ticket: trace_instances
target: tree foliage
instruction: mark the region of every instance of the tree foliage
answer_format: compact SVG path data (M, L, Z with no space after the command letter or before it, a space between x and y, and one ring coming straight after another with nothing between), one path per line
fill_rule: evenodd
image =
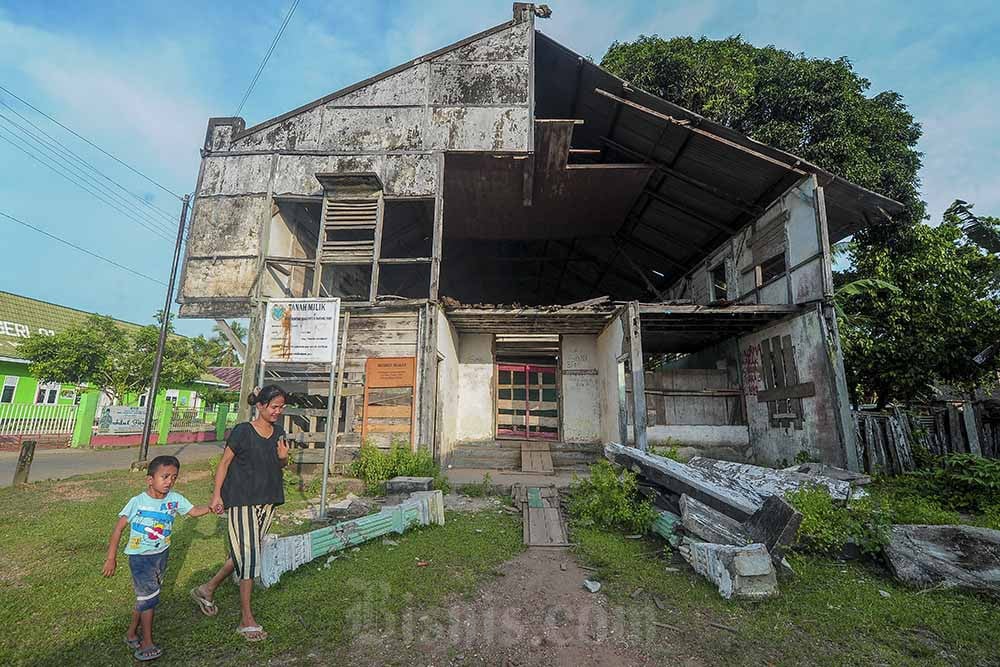
M916 222L924 218L924 206L918 195L921 154L914 149L922 132L898 93L887 91L866 97L871 82L855 73L848 58L817 59L767 46L758 48L736 36L720 40L680 37L667 40L654 36L641 36L633 42L613 43L600 65L634 85L765 143L797 155L857 184L890 197L906 205L905 222Z
M127 395L144 393L150 386L160 328L151 325L134 329L119 326L111 317L92 315L82 323L68 328L51 336L33 336L18 348L30 360L29 371L40 380L81 385L87 384L100 388L115 404L123 401ZM171 336L167 339L161 371L161 382L165 385L184 385L194 382L205 369L204 361L196 352L188 339Z
M866 290L845 294L840 302L847 315L841 326L849 383L856 391L856 399L884 404L891 400L905 401L929 397L932 385L946 384L965 390L989 383L997 367L996 361L980 367L972 360L979 352L997 341L1000 324L1000 257L986 251L964 234L962 218L950 211L936 228L922 223L905 229L892 247L852 246L853 270L837 276L838 282L851 282L860 275L891 284L898 290Z

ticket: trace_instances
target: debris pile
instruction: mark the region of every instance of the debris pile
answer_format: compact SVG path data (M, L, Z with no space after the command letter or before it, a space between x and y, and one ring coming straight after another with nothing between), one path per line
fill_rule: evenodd
M920 588L954 588L1000 596L1000 531L964 525L897 525L892 527L890 542L885 551L886 560L895 577L906 584Z
M865 493L851 482L849 471L837 471L849 479L838 479L827 473L838 469L826 467L822 473L809 468L777 470L746 464L696 457L685 464L616 444L605 446L605 455L611 461L635 473L639 478L640 488L661 512L651 528L674 546L695 570L718 585L723 597L759 598L778 594L776 571L791 572L784 556L785 551L794 541L803 516L783 499L785 493L810 485L822 485L835 498L845 500Z

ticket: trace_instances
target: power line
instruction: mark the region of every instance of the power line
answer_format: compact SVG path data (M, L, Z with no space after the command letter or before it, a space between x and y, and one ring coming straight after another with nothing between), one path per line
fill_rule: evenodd
M20 131L23 136L17 135L8 128L0 127L20 141L33 151L43 149L41 153L30 152L20 149L34 159L41 161L39 155L56 164L59 170L44 162L50 168L67 178L67 173L82 180L86 185L96 188L103 197L109 198L117 204L116 209L128 215L132 220L149 229L145 222L155 226L157 230L170 234L172 226L144 209L137 209L133 203L98 180L75 164L66 160L63 154L49 145L32 132L0 112L0 119ZM81 183L74 179L68 179L82 188ZM111 204L106 198L97 197L106 203ZM87 188L87 192L97 196L93 191ZM34 142L25 141L25 136Z
M263 58L245 94L244 95L234 116L239 116L254 87L257 82L275 47L283 33L297 6L299 0L294 0L285 18Z
M140 196L132 192L115 180L105 174L92 164L83 158L31 120L20 113L1 99L0 104L27 123L49 140L49 143L57 145L61 150L74 158L86 167L148 207L160 213L172 222L176 218L176 214L166 211ZM16 125L15 121L7 120Z
M110 153L80 134L68 127L22 98L18 96L0 84L0 91L4 92L41 115L68 132L69 132L89 145L141 177L165 192L182 201L182 197L127 163Z
M115 261L86 249L82 247L19 219L0 211L1 216L70 247L135 275L157 283L166 286L164 282L121 264Z
M165 240L171 240L157 228L151 227L140 219L133 217L132 213L122 208L112 200L95 191L72 176L52 165L48 161L17 144L6 136L0 135L0 138L35 160L113 208L156 235ZM0 130L10 133L13 137L22 143L26 143L16 135L5 128L0 126Z

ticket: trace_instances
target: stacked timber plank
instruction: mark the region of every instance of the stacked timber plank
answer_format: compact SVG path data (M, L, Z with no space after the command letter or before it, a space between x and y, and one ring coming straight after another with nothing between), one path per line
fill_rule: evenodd
M568 542L561 515L559 494L555 486L539 487L530 487L517 484L512 489L512 497L516 506L521 509L523 520L523 540L525 545L546 547L567 546Z

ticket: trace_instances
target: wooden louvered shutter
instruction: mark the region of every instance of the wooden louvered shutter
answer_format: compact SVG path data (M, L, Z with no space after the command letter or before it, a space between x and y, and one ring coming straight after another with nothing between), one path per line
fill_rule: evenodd
M320 262L325 263L364 263L374 260L375 240L379 203L377 199L373 200L345 201L329 199L324 209L323 232L320 244Z

